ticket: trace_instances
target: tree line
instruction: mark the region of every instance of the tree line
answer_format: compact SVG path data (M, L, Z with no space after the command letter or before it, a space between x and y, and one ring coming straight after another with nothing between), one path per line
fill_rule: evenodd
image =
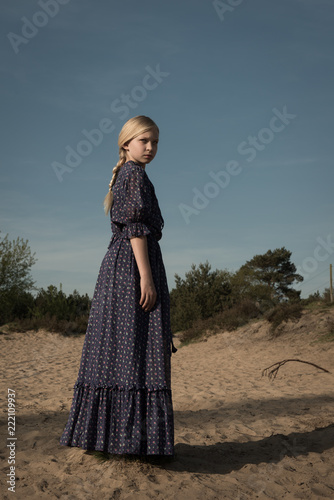
M46 290L42 288L37 289L30 273L32 267L36 262L35 254L32 253L27 241L20 238L10 241L8 235L0 239L0 326L15 321L15 328L30 329L46 328L52 331L60 331L64 333L85 333L91 304L91 300L87 294L81 296L76 289L68 296L60 289L53 285L48 286Z
M208 261L197 266L193 264L183 279L175 273L175 287L170 291L172 332L187 330L209 319L216 323L222 321L236 327L247 318L258 317L278 306L292 306L301 302L300 291L293 289L294 284L302 281L303 277L296 272L296 267L291 261L291 252L284 247L273 250L269 250L264 254L255 256L234 272L226 270L212 269ZM7 235L0 239L0 325L15 321L28 328L46 328L66 333L86 331L91 301L87 294L81 295L75 290L68 296L51 284L47 289L37 289L31 276L31 268L36 262L35 254L32 254L27 241L20 238L10 241ZM321 298L318 292L314 299Z
M197 267L193 264L190 271L186 273L184 279L177 275L175 276L176 286L171 292L171 317L173 331L182 330L190 328L196 320L209 318L242 304L253 310L262 313L280 303L295 302L300 301L300 292L293 288L293 283L302 281L303 277L296 272L296 267L291 261L291 252L282 247L261 255L256 255L242 266L235 273L227 270L211 270L211 266L207 261Z

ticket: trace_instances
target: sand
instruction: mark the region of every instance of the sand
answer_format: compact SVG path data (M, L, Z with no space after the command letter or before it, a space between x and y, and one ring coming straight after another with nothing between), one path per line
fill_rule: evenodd
M222 332L201 342L182 347L172 358L172 385L175 421L175 459L149 462L112 457L105 461L82 449L59 446L59 438L67 420L72 397L72 389L77 375L84 336L68 337L44 331L21 333L4 333L0 335L1 356L5 366L1 383L1 485L2 498L33 499L174 499L180 500L227 499L239 500L258 499L313 499L334 498L334 369L333 365L334 343L320 341L334 315L334 309L321 313L305 312L298 323L288 324L280 337L268 339L268 325L265 321L255 322L234 332ZM7 388L15 390L16 397L15 462L15 495L7 489L9 449L7 445ZM326 373L303 363L288 363L280 369L274 382L261 375L263 368L286 358L297 358L316 363L333 373Z

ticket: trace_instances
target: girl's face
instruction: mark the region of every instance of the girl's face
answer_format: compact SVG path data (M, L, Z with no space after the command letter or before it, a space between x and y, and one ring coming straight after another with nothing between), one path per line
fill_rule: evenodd
M158 131L156 129L152 129L139 135L122 147L126 152L126 159L127 161L131 160L139 164L145 168L145 165L151 162L154 158L157 152L159 137Z

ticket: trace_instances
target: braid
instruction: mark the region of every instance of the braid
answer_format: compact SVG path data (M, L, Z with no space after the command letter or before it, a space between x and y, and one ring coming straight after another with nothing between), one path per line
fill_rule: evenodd
M113 197L112 188L115 183L117 179L118 173L122 166L126 161L126 154L125 150L121 147L119 150L119 160L115 167L113 169L113 175L111 180L109 184L109 191L106 196L104 200L104 206L105 214L108 215L109 211L110 211L113 204Z
M127 160L127 153L123 146L128 144L136 137L141 134L153 129L159 134L159 130L155 122L148 117L140 115L128 120L123 126L120 132L118 140L119 154L119 161L113 169L113 173L112 178L109 184L109 191L104 200L104 211L107 216L113 205L113 194L112 189L116 181L120 169Z

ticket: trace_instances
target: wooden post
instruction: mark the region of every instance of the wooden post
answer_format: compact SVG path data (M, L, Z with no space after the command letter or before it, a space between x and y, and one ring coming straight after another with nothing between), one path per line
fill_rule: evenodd
M333 292L332 275L332 264L330 264L330 302L333 302Z

